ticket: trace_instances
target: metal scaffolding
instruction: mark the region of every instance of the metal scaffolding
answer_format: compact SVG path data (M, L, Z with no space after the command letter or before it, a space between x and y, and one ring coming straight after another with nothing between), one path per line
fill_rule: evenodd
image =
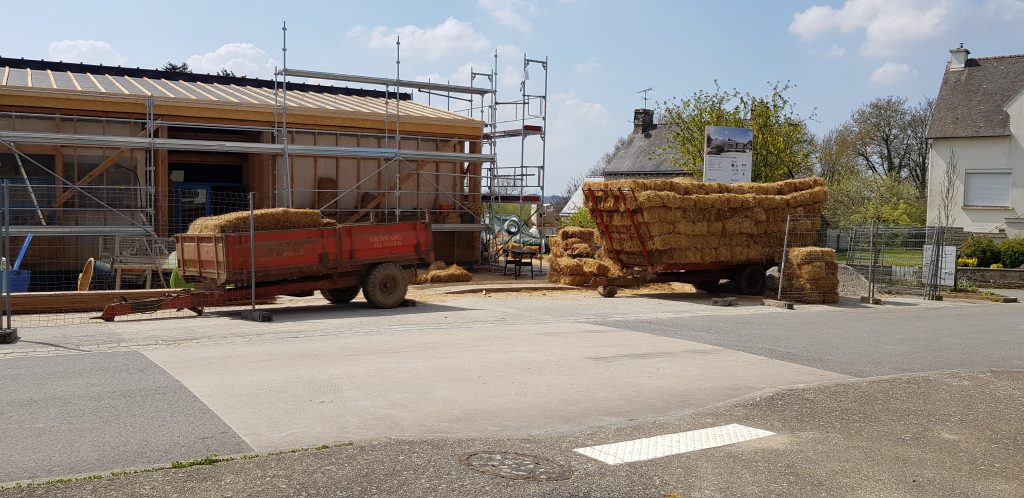
M403 89L416 90L430 97L435 96L445 99L450 110L452 100L469 104L460 111L485 123L478 153L467 151L458 153L462 161L481 163L485 165L479 178L483 189L481 196L488 209L482 216L475 213L478 228L482 228L492 239L496 236L494 222L498 215L516 213L522 218L544 220L544 175L546 159L547 107L548 95L548 59L533 59L523 55L522 78L519 85L520 93L517 99L503 101L498 98L499 53L494 52L494 66L487 72L478 72L470 68L470 86L406 80L401 79L400 40L396 40L396 74L394 78L373 77L321 71L290 68L286 64L275 72L275 101L281 102L279 135L285 137L281 142L288 145L287 108L287 81L289 77L380 86L384 88L387 102L384 108L391 112L391 95L394 95L394 147L388 150L387 161L378 172L395 163L411 169L416 168L407 161L432 160L401 147L401 93ZM498 165L498 142L505 139L519 139L519 164L510 166ZM444 224L434 229L457 231L465 230L466 226L458 224ZM395 197L401 197L400 167L395 180ZM538 68L544 76L531 81L530 68ZM359 186L358 184L335 196L332 203ZM487 80L487 86L474 86L478 78ZM488 250L490 263L496 262L497 254ZM473 212L469 207L456 200L459 209ZM385 116L385 127L392 122L391 116ZM532 146L533 136L540 140L538 146ZM286 54L286 40L281 52Z
M526 221L543 210L547 112L547 60L524 58L519 97L508 101L498 99L498 54L494 53L494 66L486 72L472 72L469 86L401 79L400 40L396 40L395 77L385 78L289 68L287 64L287 27L282 25L284 67L274 71L273 125L206 123L157 117L153 94L145 95L145 117L107 117L9 111L0 113L0 153L12 153L20 161L46 171L54 180L47 186L36 187L26 179L15 194L16 199L27 188L29 202L39 214L38 224L19 219L11 231L17 234L32 233L45 237L126 235L156 237L160 205L166 217L168 199L181 194L168 188L159 192L155 156L166 151L271 155L275 205L294 206L296 195L315 198L316 207L343 222L366 212L371 222L402 218L403 201L413 195L439 198L429 213L435 232L477 232L495 238L494 221L499 215L517 213ZM297 109L304 97L301 93L289 98L289 78L301 78L384 87L383 134L319 129L289 123L289 109ZM483 128L479 139L447 136L426 136L403 130L403 100L412 100L411 92L415 91L428 96L446 98L449 111L453 102L469 103L467 108L451 111L481 121ZM128 157L137 178L132 184L90 185L94 177L50 169L24 151L34 146L102 149L103 164L117 162L119 154ZM343 163L337 161L334 189L298 188L293 183L294 162L304 158L342 158L373 161L368 171L360 170L357 181L342 184ZM509 143L518 138L519 164L506 166L498 162L499 142ZM270 136L262 141L246 141L232 137L231 133ZM301 134L314 137L313 142L297 143L291 139ZM416 189L403 187L409 174L416 178ZM433 171L420 175L420 164L434 164ZM361 194L383 199L363 205ZM454 173L436 166L440 163L457 165ZM339 200L358 198L355 210ZM52 126L34 127L33 119L57 124ZM530 70L543 70L543 77L530 78ZM36 194L45 194L50 204L42 205ZM83 202L62 203L71 194ZM165 220L169 230L181 229L173 222ZM323 136L335 145L319 145ZM486 86L476 85L482 77L488 79ZM49 223L50 217L68 223ZM84 216L91 210L106 213ZM234 199L223 203L234 207ZM76 126L87 122L94 126Z

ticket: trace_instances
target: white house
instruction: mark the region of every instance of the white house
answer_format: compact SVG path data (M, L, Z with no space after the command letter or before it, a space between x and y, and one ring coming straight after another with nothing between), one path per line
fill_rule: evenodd
M969 58L970 51L962 47L950 50L951 58L947 65L927 135L932 142L929 160L928 220L929 224L942 222L943 204L949 204L951 225L973 232L999 237L1024 235L1024 55ZM957 156L953 202L942 202L945 172L953 152Z

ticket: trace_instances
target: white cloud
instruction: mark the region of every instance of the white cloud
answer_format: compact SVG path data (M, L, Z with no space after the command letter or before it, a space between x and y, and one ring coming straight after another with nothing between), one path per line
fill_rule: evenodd
M49 55L52 60L61 60L67 62L78 62L94 64L120 65L126 62L127 58L118 53L109 43L103 41L89 40L61 40L52 42L49 46Z
M397 37L401 39L401 49L403 56L431 61L447 57L471 53L478 53L488 49L491 45L488 39L473 28L472 24L450 17L442 23L432 27L424 28L414 25L410 25L394 28L379 26L372 28L357 26L350 30L347 35L370 48L394 50Z
M846 0L839 10L829 6L816 5L795 14L789 30L805 41L813 40L825 33L837 31L846 35L863 30L865 37L860 51L865 55L881 57L901 52L909 46L933 39L947 30L947 22L952 15L951 0L941 0L935 3L919 0Z
M546 176L546 191L556 192L561 190L570 176L586 171L597 162L601 155L611 149L617 136L628 130L627 123L632 116L619 116L614 120L609 110L603 105L580 96L573 90L552 95L550 99L547 144L548 158Z
M532 29L532 24L527 17L536 15L539 11L535 1L527 0L478 0L478 5L501 24L525 33L529 33Z
M244 75L250 77L272 77L274 68L278 63L263 50L251 43L228 43L211 52L189 56L186 61L192 71L199 73L215 73L223 69L227 69L240 76Z
M524 52L520 47L512 44L498 45L495 49L488 50L490 57L477 59L464 63L448 75L436 72L417 76L413 79L420 81L447 82L458 85L469 85L471 72L484 73L490 73L494 65L493 52L497 51L499 58L498 82L499 86L499 92L504 95L512 93L519 93L519 86L522 79L521 65ZM477 76L472 86L485 87L491 85L485 76Z
M1013 21L1024 20L1024 0L986 0L985 6L989 13L1001 19Z
M573 68L573 72L578 75L583 76L589 76L594 74L601 68L601 64L597 61L593 59L589 60L589 61L575 65Z
M837 45L833 44L825 53L828 57L839 58L843 57L845 54L845 49Z
M908 65L903 63L887 62L880 66L873 71L869 78L872 83L883 85L893 85L901 82L910 77L916 76L916 70L914 70Z
M559 110L558 121L568 123L587 123L591 125L605 125L611 123L610 113L606 107L599 103L591 102L579 98L574 91L555 94L550 98Z

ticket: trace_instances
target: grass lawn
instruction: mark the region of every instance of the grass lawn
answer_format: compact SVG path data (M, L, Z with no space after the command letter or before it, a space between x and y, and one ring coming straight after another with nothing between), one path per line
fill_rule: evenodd
M892 249L882 249L878 263L884 265L909 266L921 266L923 261L923 249L915 249L890 248ZM866 250L857 250L853 251L837 251L835 260L839 263L867 264L870 260L870 251Z

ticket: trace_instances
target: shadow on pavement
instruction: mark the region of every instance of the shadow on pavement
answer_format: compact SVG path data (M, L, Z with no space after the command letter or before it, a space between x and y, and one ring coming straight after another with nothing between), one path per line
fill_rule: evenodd
M378 309L373 307L368 303L360 301L344 304L311 304L282 307L257 307L258 310L270 312L274 322L280 322L284 323L321 320L337 320L349 318L388 317L437 313L451 313L471 310L467 308L431 303L420 303L414 306L402 307L391 309ZM241 310L219 310L206 312L204 316L219 317L224 317L241 320Z

